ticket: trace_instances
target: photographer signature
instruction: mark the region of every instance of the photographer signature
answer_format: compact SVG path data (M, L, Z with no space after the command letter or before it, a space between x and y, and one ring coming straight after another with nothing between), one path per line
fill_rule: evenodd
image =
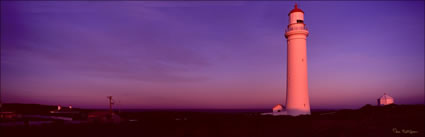
M393 133L400 134L416 134L419 132L414 130L408 129L402 129L400 130L396 128L394 128L392 129Z

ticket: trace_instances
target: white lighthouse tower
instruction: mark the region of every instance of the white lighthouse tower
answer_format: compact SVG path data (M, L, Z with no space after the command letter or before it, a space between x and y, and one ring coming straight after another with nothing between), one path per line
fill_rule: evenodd
M287 84L286 107L286 111L287 115L294 115L292 116L301 115L306 115L310 114L310 107L308 90L307 67L307 54L306 39L309 33L304 22L304 12L296 6L298 5L296 3L294 9L290 11L289 16L289 24L285 32L285 36L287 39Z
M308 35L308 31L304 22L304 12L295 5L294 9L290 11L289 16L289 24L285 32L285 36L287 39L287 72L286 107L279 104L273 107L273 112L269 113L262 113L262 115L290 115L294 116L301 115L310 115L310 107L308 90L307 67L307 56L306 39Z

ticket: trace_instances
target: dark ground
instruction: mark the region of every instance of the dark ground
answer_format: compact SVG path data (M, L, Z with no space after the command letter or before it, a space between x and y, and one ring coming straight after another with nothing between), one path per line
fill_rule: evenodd
M357 110L345 110L322 112L315 112L311 115L294 117L288 116L262 116L254 112L205 112L183 111L156 111L134 112L121 112L121 117L127 121L119 124L102 124L98 123L84 124L65 124L62 122L39 126L28 126L0 127L0 136L5 137L20 136L31 137L35 136L44 137L115 137L135 136L154 137L281 137L377 137L397 137L401 136L414 137L420 137L424 136L424 115L425 109L424 105L392 105L381 107L367 105ZM127 122L130 120L137 120L137 122Z

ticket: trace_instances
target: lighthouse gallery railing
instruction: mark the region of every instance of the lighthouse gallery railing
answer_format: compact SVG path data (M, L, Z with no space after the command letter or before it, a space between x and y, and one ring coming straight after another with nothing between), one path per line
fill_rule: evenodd
M285 33L289 31L296 30L307 30L308 32L308 28L305 26L301 27L293 27L287 28L285 29Z

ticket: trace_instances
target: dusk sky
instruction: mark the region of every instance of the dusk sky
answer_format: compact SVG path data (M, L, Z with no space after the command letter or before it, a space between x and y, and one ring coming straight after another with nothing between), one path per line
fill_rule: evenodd
M23 2L1 1L1 89L3 103L32 103L54 105L71 105L84 108L107 108L108 104L107 96L114 96L119 108L167 108L238 109L257 108L270 109L277 104L285 104L286 89L286 42L284 31L288 24L288 13L294 6L294 2L284 1L186 1L128 1L124 2L108 1L27 1ZM378 2L356 1L349 2L321 1L300 1L297 6L305 12L305 21L310 33L307 40L309 91L311 108L359 108L367 104L376 105L377 99L385 93L395 98L395 104L424 104L424 1L386 1Z

